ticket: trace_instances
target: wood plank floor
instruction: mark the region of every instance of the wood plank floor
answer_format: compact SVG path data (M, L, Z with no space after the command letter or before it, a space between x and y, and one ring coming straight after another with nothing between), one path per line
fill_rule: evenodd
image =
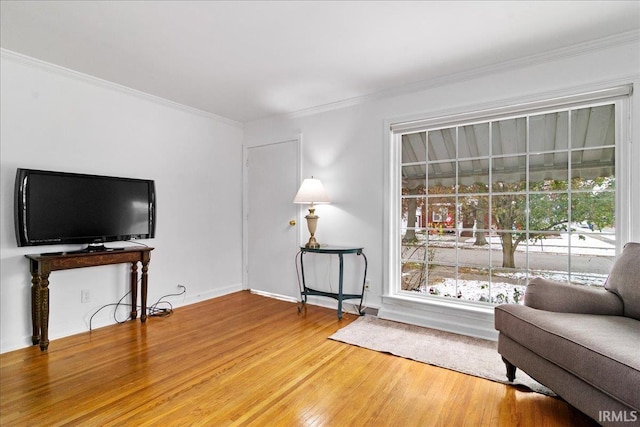
M148 426L155 425L192 426L270 425L289 426L595 426L594 422L559 399L520 391L504 385L443 369L329 340L331 334L356 318L347 314L341 322L337 320L335 311L313 306L300 316L294 304L239 291L230 295L177 309L173 315L165 318L149 318L146 325L130 322L52 341L48 352L41 353L37 346L0 355L0 425L5 426L19 425Z

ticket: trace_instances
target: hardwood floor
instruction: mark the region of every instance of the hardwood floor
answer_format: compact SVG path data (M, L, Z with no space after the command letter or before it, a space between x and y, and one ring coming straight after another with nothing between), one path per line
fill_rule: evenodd
M342 321L337 320L335 311L313 306L300 316L294 304L244 292L240 292L178 309L166 318L149 318L146 325L130 322L52 341L48 352L42 354L37 346L0 355L0 424L4 426L21 425L65 425L107 426L188 425L217 426L240 425L327 426L593 426L594 422L559 399L520 391L511 387L447 370L329 340L330 335L356 318L348 313Z

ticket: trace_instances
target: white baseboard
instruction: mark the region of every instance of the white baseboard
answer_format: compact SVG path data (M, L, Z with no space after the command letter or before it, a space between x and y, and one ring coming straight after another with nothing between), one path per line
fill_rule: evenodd
M211 299L243 290L242 284L238 283L201 293L191 295L187 294L186 298L182 299L178 299L174 298L170 301L174 308L185 306ZM0 353L3 353L29 347L33 344L31 335L27 335L20 338L17 338L10 341L0 340ZM50 327L49 336L49 340L53 340L78 334L88 332L89 323L89 318L93 311L86 317L86 327L80 328L72 328L60 330L58 325L53 332ZM105 315L99 315L94 318L92 322L91 329L93 330L116 324L112 312L105 312ZM123 320L126 320L127 312L122 312ZM147 301L148 306L156 301Z
M298 303L299 301L297 298L286 295L278 294L259 290L251 289L250 292L254 294L262 296L276 299L280 300L294 303Z
M179 307L189 305L211 299L226 295L231 293L238 292L243 290L242 283L238 283L230 285L202 293L190 294L187 292L186 298L181 302L173 303L175 307Z
M338 303L336 299L330 298L314 296L308 296L307 304L312 305L321 306L319 307L329 308L337 311ZM358 315L359 300L355 299L353 300L349 300L343 301L343 313L349 313ZM367 308L376 311L380 308L376 306L366 304L363 306L363 310Z
M28 347L32 345L32 339L31 335L23 337L19 339L15 339L8 341L3 340L0 344L0 354Z
M317 296L307 296L307 304L336 310L338 305L336 300L332 298ZM277 299L298 304L300 303L300 299L294 297L257 290L250 290L252 293L263 296ZM359 305L359 300L347 300L343 302L343 312L348 313L357 314L357 308ZM377 311L378 307L367 305L366 308L373 309Z

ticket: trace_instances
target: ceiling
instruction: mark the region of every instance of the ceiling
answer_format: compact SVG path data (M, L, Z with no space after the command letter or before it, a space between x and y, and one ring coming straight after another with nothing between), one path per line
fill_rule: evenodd
M246 122L278 114L288 113L394 90L438 78L640 29L640 1L376 1L7 1L0 1L0 43L2 48L74 70L239 122Z

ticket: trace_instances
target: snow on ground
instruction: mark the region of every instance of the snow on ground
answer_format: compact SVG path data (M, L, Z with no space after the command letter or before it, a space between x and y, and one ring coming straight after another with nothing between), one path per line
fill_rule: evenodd
M428 290L423 288L420 293L427 293L434 295L458 298L470 301L474 301L498 303L522 303L522 298L525 291L525 286L515 286L511 284L502 282L492 282L489 290L489 283L484 281L458 279L446 278L442 282L432 286L427 286Z
M615 256L615 230L611 229L601 231L593 231L575 224L572 228L574 232L550 236L542 240L523 242L518 246L517 251L525 251L552 254L566 254L570 251L572 255L609 256ZM475 301L495 303L522 303L526 286L499 281L471 280L448 278L443 278L437 283L423 286L415 292L448 297L459 298L470 301ZM429 241L440 246L462 246L466 248L474 248L475 237L463 238L458 239L456 234L429 235ZM580 284L595 286L602 285L606 276L594 275L591 277L585 276L580 278ZM543 278L566 282L568 277L567 273L558 271L542 274ZM500 239L496 234L486 238L490 250L503 251ZM519 273L509 274L510 279L516 279L518 283L526 282L527 277L517 277ZM487 246L482 247L486 250Z

